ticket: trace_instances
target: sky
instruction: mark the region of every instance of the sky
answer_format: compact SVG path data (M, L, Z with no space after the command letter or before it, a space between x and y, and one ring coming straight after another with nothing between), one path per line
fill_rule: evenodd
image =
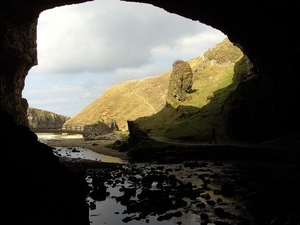
M130 80L137 80L149 77L157 76L172 68L174 60L188 60L199 56L216 44L222 42L226 36L221 32L197 21L191 20L147 4L124 2L117 0L94 0L96 1L74 5L59 7L42 12L38 18L37 37L38 65L32 67L26 78L22 97L26 98L30 107L46 110L62 115L73 117L103 94L109 87Z

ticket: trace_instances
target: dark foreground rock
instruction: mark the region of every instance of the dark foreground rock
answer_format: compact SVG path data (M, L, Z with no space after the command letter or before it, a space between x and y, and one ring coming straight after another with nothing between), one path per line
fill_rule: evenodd
M88 210L88 206L85 200L88 192L86 181L83 173L72 172L60 163L58 157L53 155L52 148L37 141L37 136L26 127L16 125L11 117L1 111L1 124L2 132L1 136L2 166L1 175L2 181L2 193L3 197L1 203L2 216L1 220L6 221L5 224L60 225L72 224L73 225L89 225Z
M152 162L167 163L182 162L182 160L202 159L203 160L243 160L248 161L269 162L300 163L300 152L295 147L291 148L285 148L267 147L260 145L254 146L256 145L249 146L245 144L246 146L234 144L211 145L207 144L189 144L187 141L186 144L160 142L149 138L148 139L144 139L137 144L129 146L128 151L128 155L133 160L139 162Z
M94 210L98 207L96 202L101 202L100 207L104 207L104 202L107 198L115 199L116 204L120 204L126 207L124 211L114 212L124 216L119 222L129 223L133 220L144 221L150 224L154 218L156 225L159 221L172 220L176 218L177 224L183 224L184 218L190 212L195 215L199 224L245 224L249 225L266 224L291 224L298 225L300 221L300 213L298 205L300 197L300 165L269 162L210 160L189 160L183 163L177 164L138 163L130 164L116 164L96 162L85 160L65 160L61 162L70 168L85 171L89 179L90 195L91 199L89 202L90 210ZM117 188L119 191L112 194L108 191L112 188Z

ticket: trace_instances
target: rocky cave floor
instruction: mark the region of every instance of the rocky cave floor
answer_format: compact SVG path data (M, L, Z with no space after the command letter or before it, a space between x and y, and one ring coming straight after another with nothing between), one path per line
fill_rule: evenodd
M176 164L136 163L121 164L100 162L80 159L72 159L60 158L61 163L73 171L85 172L88 185L87 196L90 212L96 209L97 202L112 198L118 203L126 207L125 212L115 212L123 215L122 223L129 223L133 220L143 221L151 224L149 215L157 215L157 221L172 220L177 222L173 224L184 224L183 219L186 213L192 213L196 215L198 224L252 224L300 224L300 163L263 162L240 160L205 160L195 159ZM119 194L115 195L110 193L110 188L119 188Z

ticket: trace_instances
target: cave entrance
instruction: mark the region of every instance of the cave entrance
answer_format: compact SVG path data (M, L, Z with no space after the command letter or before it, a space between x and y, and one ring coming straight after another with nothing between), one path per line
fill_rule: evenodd
M199 56L210 47L224 39L225 35L219 31L200 23L165 11L151 5L135 3L129 3L116 0L112 1L96 1L75 5L59 7L42 12L39 17L37 38L38 48L38 65L32 68L27 77L23 95L29 102L29 106L50 111L72 117L96 99L110 87L121 82L159 75L172 68L172 63L176 60L188 60Z

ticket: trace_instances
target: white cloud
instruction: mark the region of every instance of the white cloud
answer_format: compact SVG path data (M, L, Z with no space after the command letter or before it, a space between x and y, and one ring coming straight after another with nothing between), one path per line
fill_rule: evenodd
M83 96L83 98L87 98L92 95L89 93L85 93Z
M207 32L210 28L197 22L186 19L174 14L168 13L161 9L149 5L128 3L113 1L109 3L99 0L94 2L58 8L44 12L40 16L38 28L38 50L39 66L35 68L35 72L62 74L78 74L84 72L106 72L113 71L117 68L138 67L152 63L153 59L152 50L162 45L166 45L172 48L179 48L183 50L184 46L190 44L183 41L191 35L196 37L203 32Z

